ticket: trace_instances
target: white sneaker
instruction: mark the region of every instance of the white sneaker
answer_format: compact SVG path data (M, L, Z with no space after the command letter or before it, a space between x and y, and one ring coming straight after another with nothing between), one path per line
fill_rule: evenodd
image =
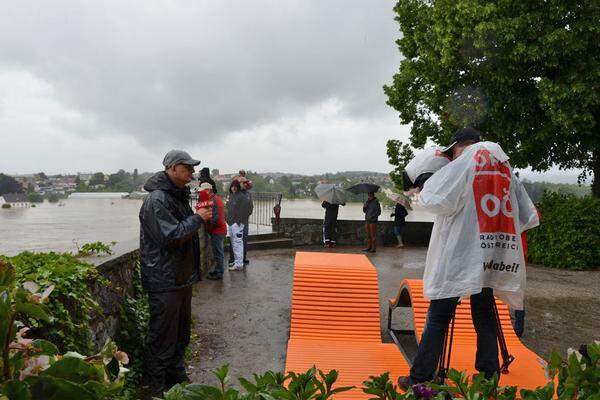
M228 264L228 270L230 271L234 271L238 269L234 264L230 264L229 266Z

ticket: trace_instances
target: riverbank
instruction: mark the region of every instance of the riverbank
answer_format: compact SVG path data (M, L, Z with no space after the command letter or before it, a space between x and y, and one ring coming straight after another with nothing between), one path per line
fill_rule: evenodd
M210 370L228 363L233 376L247 376L254 372L269 370L283 371L287 342L289 335L291 291L295 250L272 250L248 254L252 261L245 272L226 273L223 281L202 281L194 288L193 307L194 332L188 364L194 382L214 382ZM526 329L523 342L546 359L553 348L565 353L567 349L599 339L600 303L600 271L567 271L531 266L528 270L528 284ZM403 278L422 278L427 249L423 247L408 247L403 249L382 248L368 258L377 267L380 295L382 337L384 342L392 342L385 329L387 314L387 299L395 296L399 284ZM410 314L394 315L394 325L399 328L409 326ZM336 252L359 252L360 247L339 247ZM301 250L326 251L319 247L308 247ZM416 348L416 341L412 346L412 353Z

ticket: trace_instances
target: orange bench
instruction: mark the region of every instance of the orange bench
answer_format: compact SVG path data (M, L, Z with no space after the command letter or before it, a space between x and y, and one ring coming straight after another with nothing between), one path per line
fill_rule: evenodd
M516 386L520 388L531 389L546 385L549 381L545 373L546 362L523 344L514 332L510 318L508 307L498 299L496 301L502 328L509 353L515 357L514 361L509 365L508 373L500 375L500 385ZM474 367L477 342L477 336L472 322L469 299L462 299L456 310L455 323L450 362L450 367L471 374L477 373ZM397 341L391 327L392 311L398 307L412 307L414 330L417 341L420 341L424 329L429 303L423 296L423 285L422 280L405 279L401 284L397 296L389 301L388 328L397 343Z
M370 397L361 391L362 383L371 376L389 372L394 383L399 376L408 374L409 367L402 354L394 344L382 344L381 338L379 295L376 269L365 256L352 254L296 252L292 299L290 338L288 342L285 371L304 372L314 366L324 371L335 369L340 373L336 386L356 386L356 389L335 395L335 399L366 399Z

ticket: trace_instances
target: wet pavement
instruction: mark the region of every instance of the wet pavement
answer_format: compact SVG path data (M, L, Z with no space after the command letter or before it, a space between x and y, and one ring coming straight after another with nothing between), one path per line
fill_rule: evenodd
M242 272L226 272L222 281L203 280L195 287L193 301L193 337L188 356L189 372L194 382L214 383L210 371L224 364L229 364L232 376L248 376L255 372L263 372L267 370L283 371L289 330L294 255L296 251L333 251L315 247L306 247L298 249L258 251L248 255L252 263ZM380 288L382 330L387 322L387 299L395 296L400 282L405 278L421 278L426 254L426 247L407 247L400 249L386 247L378 249L378 253L367 256L377 268ZM400 328L402 323L410 324L410 315L394 315L394 325ZM342 247L334 250L340 253L362 253L359 247ZM383 341L392 342L387 333L382 332Z
M269 370L283 371L289 332L291 292L295 251L332 251L316 247L303 247L298 249L257 251L249 253L251 264L242 272L226 272L222 281L203 280L195 287L193 301L193 338L188 354L188 369L193 381L201 383L216 383L209 371L228 363L233 377L245 376ZM537 267L528 267L527 312L525 343L546 358L553 347L565 353L568 348L600 338L600 271L568 271ZM367 255L378 271L381 314L382 338L383 342L392 342L385 330L387 318L387 300L395 296L400 282L405 278L422 278L427 248L421 247L407 247L400 249L380 246L377 253ZM394 329L411 329L410 311L397 310L394 315ZM410 358L416 348L415 340L407 336L402 342ZM342 247L334 250L341 253L362 253L359 247Z

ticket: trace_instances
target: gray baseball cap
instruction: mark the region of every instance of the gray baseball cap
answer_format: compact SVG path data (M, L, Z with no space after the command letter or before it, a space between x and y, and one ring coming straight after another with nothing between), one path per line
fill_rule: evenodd
M198 160L194 159L186 152L182 150L170 150L165 156L163 160L163 166L167 168L177 164L183 164L195 166L199 165L201 162Z

